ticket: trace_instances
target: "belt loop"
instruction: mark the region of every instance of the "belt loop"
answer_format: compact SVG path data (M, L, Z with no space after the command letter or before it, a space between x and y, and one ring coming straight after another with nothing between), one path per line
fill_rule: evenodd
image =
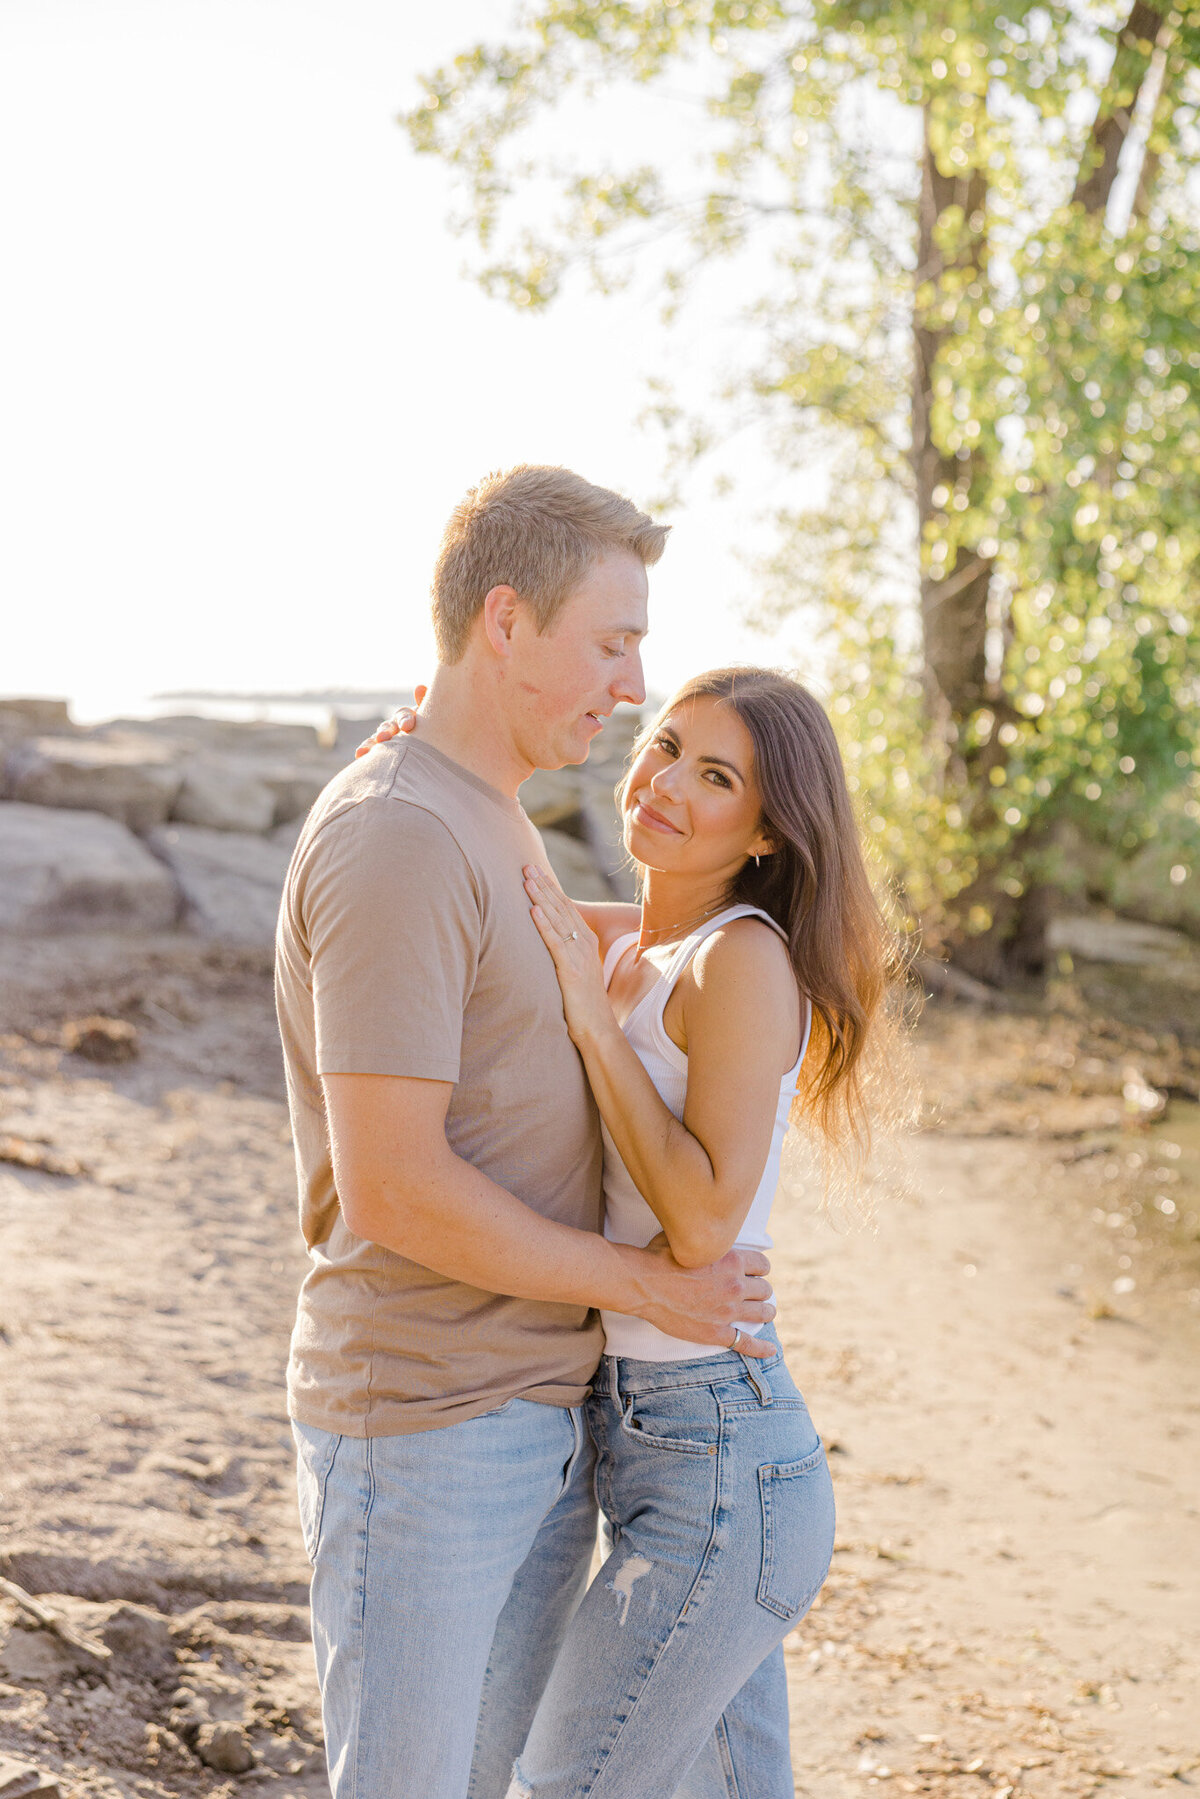
M740 1358L743 1362L748 1378L758 1397L760 1404L764 1407L770 1406L773 1402L773 1395L769 1386L761 1378L756 1369L755 1360L741 1353Z
M614 1356L608 1357L609 1365L609 1385L610 1395L615 1406L620 1410L622 1402L619 1388L618 1365L618 1358Z

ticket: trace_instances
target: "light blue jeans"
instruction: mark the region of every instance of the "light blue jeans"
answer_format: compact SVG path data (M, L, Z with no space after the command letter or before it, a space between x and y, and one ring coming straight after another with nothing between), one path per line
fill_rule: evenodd
M584 1590L596 1537L592 1447L579 1408L571 1410L515 1399L496 1411L465 1422L409 1435L360 1439L295 1423L301 1522L312 1571L312 1622L331 1790L340 1799L501 1799L566 1627Z
M611 1551L567 1630L508 1791L513 1799L793 1799L782 1639L807 1611L827 1575L835 1537L832 1485L819 1438L780 1354L755 1362L724 1352L698 1361L653 1363L606 1357L585 1410L597 1451L596 1489L611 1533Z
M604 1361L588 1411L600 1454L599 1489L615 1545L576 1619L595 1542L595 1450L580 1413L519 1400L466 1423L404 1436L359 1440L295 1423L301 1522L313 1573L311 1616L333 1799L503 1799L507 1793L602 1793L612 1799L766 1799L792 1795L781 1641L822 1584L832 1546L832 1502L820 1444L780 1358L747 1364L727 1353L682 1365ZM509 1776L528 1735L516 1784ZM641 1741L655 1739L643 1766Z

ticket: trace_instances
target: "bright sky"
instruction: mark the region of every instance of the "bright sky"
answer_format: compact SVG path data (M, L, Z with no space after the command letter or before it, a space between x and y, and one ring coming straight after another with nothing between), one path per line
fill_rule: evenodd
M644 300L600 300L579 289L542 316L524 317L485 297L460 273L468 248L445 229L450 190L441 165L413 155L394 116L415 97L413 76L506 23L502 0L102 0L5 0L0 13L0 229L7 271L0 296L0 470L6 523L0 537L0 692L69 695L83 720L116 712L161 688L270 689L407 686L432 667L427 581L442 522L459 494L487 469L523 460L564 463L643 502L661 487L660 444L635 424L646 397L644 379L673 349ZM720 661L769 658L770 648L738 622L752 583L735 552L763 544L762 503L786 499L751 462L738 497L714 505L699 484L652 583L653 628L645 659L653 688ZM719 354L704 374L704 318L686 322L692 402L720 384Z

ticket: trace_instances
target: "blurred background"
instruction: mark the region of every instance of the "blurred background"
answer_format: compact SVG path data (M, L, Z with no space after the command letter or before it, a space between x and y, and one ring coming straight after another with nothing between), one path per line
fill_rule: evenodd
M0 593L0 1373L8 1440L0 1504L0 1793L210 1793L239 1778L315 1794L324 1782L279 1381L297 1278L290 1145L271 1007L270 951L280 887L305 812L360 738L431 670L428 578L446 513L481 473L520 461L565 463L671 522L644 658L652 695L708 665L779 661L811 681L831 710L880 882L911 947L921 1126L900 1159L880 1157L876 1236L831 1230L796 1174L775 1253L786 1338L836 1469L843 1528L823 1605L789 1644L799 1793L1141 1794L1200 1776L1194 1708L1200 1229L1200 313L1200 10L1128 0L1049 6L792 0L529 1L7 0L1 10ZM631 895L610 799L638 719L613 718L584 768L536 776L522 793L567 889L584 898Z

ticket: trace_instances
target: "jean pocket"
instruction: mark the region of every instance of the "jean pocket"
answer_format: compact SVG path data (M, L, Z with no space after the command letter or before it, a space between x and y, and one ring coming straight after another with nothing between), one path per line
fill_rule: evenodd
M646 1447L693 1455L717 1455L720 1415L711 1391L707 1386L683 1389L651 1391L628 1398L621 1421L621 1430L628 1437Z
M292 1427L297 1449L297 1487L301 1527L307 1560L314 1566L319 1547L327 1483L342 1437L292 1420Z
M819 1445L808 1456L790 1463L764 1465L758 1470L763 1524L763 1556L757 1602L780 1617L790 1619L806 1611L823 1583L831 1561L834 1536L834 1506L831 1482L823 1450Z

